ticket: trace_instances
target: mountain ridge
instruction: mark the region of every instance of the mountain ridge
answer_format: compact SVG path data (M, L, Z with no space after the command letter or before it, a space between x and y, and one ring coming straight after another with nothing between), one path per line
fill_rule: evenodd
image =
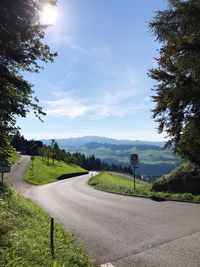
M82 136L84 137L70 138L61 138L55 139L58 144L58 145L65 146L74 146L78 147L93 142L106 144L111 144L134 145L154 145L162 147L164 143L165 142L140 140L119 139L110 138L102 136ZM42 139L41 141L45 144L50 144L51 140L52 139Z
M134 153L138 154L139 158L139 171L141 175L145 175L152 176L156 177L168 173L173 169L180 163L180 159L173 155L172 150L168 149L164 150L162 148L164 143L162 142L147 141L133 140L119 140L110 138L95 136L84 136L86 137L73 138L59 139L55 139L60 148L71 153L75 153L77 152L85 155L86 157L94 155L97 158L110 165L130 166L130 155ZM51 144L51 138L46 140L41 140L47 145Z

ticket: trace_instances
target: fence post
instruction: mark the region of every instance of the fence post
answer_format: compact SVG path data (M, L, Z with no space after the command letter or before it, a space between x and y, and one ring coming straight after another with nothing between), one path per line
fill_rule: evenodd
M54 259L54 218L51 218L50 225L50 245L52 258Z

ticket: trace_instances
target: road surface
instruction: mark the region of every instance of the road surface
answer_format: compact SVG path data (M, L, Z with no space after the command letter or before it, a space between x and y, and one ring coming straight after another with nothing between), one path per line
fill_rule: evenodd
M27 165L29 160L27 157L23 157L20 163L15 169L14 173L9 177L10 181L18 191L36 202L64 225L66 229L73 233L82 244L91 258L96 259L99 264L110 262L116 267L200 267L200 205L187 203L173 202L168 201L158 202L147 199L124 196L117 195L99 191L87 185L87 181L90 175L85 175L42 186L31 186L23 182L21 178Z

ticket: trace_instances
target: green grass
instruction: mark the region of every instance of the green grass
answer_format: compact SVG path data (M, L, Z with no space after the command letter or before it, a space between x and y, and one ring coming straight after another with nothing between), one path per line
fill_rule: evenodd
M164 198L176 200L183 200L196 201L200 202L200 195L195 195L187 193L181 194L177 194L162 192L152 192L151 189L152 185L136 183L136 189L134 190L134 181L119 175L103 172L101 172L101 173L94 177L89 180L89 184L96 187L96 189L103 190L103 191L119 193L130 195L144 196L153 197Z
M86 172L86 170L76 165L72 164L68 164L63 162L57 162L56 160L54 164L50 163L49 164L40 157L38 155L33 161L33 167L31 162L30 166L25 176L25 180L33 184L40 185L50 183L57 181L57 178L64 174Z
M18 160L20 156L16 151L17 150L13 149L13 153L12 151L10 158L9 159L9 164L12 164Z
M30 201L6 188L0 184L0 266L5 267L90 267L95 266L84 253L82 249L71 234L67 233L59 224L55 223L55 233L54 237L55 243L55 259L52 260L49 243L49 226L50 218L45 212Z

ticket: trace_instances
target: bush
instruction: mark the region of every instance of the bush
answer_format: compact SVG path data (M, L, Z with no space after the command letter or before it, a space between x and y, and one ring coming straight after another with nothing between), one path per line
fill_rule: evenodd
M167 176L161 178L153 183L152 190L153 191L161 191L173 193L185 193L200 194L200 167L191 163L183 163L177 168Z

